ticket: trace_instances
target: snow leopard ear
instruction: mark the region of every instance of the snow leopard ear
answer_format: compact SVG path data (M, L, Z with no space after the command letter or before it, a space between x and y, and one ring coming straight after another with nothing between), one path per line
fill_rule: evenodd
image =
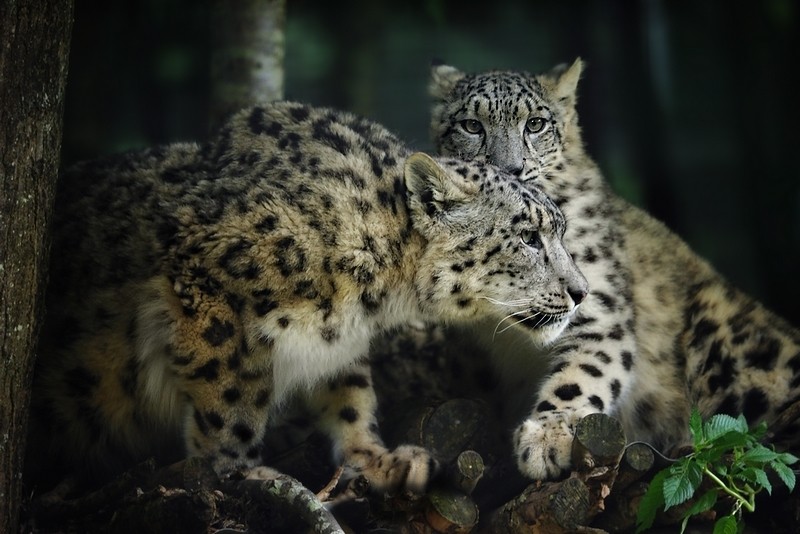
M550 74L553 80L553 86L554 94L559 103L566 104L574 106L576 99L576 91L579 79L583 69L583 61L578 57L568 68L564 65L560 65L553 69Z
M423 214L430 217L443 213L454 206L469 200L477 193L477 188L473 184L466 182L460 174L450 172L425 153L418 152L409 156L406 161L404 170L406 187L409 193L409 202L412 213L420 216Z
M430 79L428 88L430 96L437 100L445 100L451 93L457 82L466 75L454 67L437 62L434 62L431 67Z

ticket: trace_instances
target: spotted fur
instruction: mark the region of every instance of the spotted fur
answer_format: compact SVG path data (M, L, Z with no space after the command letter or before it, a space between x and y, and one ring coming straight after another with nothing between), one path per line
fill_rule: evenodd
M447 65L433 66L430 87L433 99L431 133L439 153L469 160L490 162L518 176L525 184L540 187L555 200L570 222L564 239L593 290L560 340L545 351L532 349L512 350L496 341L487 344L509 376L520 376L520 361L534 362L528 393L536 392L533 408L514 432L515 455L522 473L537 479L557 476L570 466L570 446L576 420L592 411L619 415L629 438L647 441L666 451L687 441L689 408L696 405L705 416L718 412L745 415L750 421L769 420L800 396L800 332L731 285L662 224L613 193L583 147L576 109L576 90L583 64L580 60L541 75L509 71L493 71L469 75ZM543 368L549 372L537 386Z
M559 335L587 292L586 282L561 243L566 221L551 200L536 188L522 188L515 179L489 165L409 153L398 139L379 126L349 114L284 101L243 110L206 145L179 144L77 165L60 181L46 325L34 390L34 430L29 465L39 469L64 464L76 472L102 477L150 455L173 460L187 455L208 457L221 475L240 469L250 476L262 476L262 440L290 402L299 399L332 442L336 460L368 478L374 491L422 490L436 469L436 461L423 449L405 444L389 452L378 435L372 379L364 359L374 333L414 320L469 322L484 316L513 317L531 338L545 344Z

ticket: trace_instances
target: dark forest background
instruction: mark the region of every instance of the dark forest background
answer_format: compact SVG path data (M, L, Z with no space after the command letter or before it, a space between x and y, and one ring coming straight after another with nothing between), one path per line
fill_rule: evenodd
M519 1L463 2L439 0L375 1L287 0L285 79L285 97L355 111L383 123L417 149L430 149L426 87L430 60L439 58L468 72L496 68L541 71L580 56L588 63L579 90L579 113L589 151L619 193L667 223L733 282L800 326L800 279L800 185L798 133L800 113L794 82L798 67L798 5L794 0L728 1ZM164 142L202 140L208 136L209 55L211 18L205 0L77 1L65 112L63 163Z

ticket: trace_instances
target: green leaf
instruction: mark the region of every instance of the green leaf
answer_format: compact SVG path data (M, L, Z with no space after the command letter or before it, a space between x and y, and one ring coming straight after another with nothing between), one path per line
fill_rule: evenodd
M766 463L771 462L779 458L780 455L774 451L762 445L758 444L751 449L747 451L742 455L741 460L749 464L755 463L762 465Z
M708 490L703 496L696 500L686 513L690 515L696 515L711 509L716 503L718 496L717 490Z
M765 471L762 469L756 469L755 472L755 483L761 487L767 490L768 494L772 495L771 494L772 490L772 486Z
M737 534L738 530L738 526L735 517L731 515L726 515L717 520L714 526L713 534Z
M778 460L787 465L790 465L797 462L798 458L790 453L780 453Z
M730 432L736 432L740 434L745 434L749 431L745 420L741 417L737 419L725 414L716 414L709 419L704 426L705 436L708 441L714 441L720 437Z
M663 509L664 503L663 486L665 478L669 475L666 469L659 472L653 477L645 494L641 499L637 513L636 530L636 534L648 530L652 525L656 515L659 510Z
M771 468L772 468L787 487L791 493L794 489L796 481L796 477L794 471L783 463L778 461L774 461L769 464Z
M703 423L698 409L694 407L691 413L689 423L691 433L693 437L694 447L697 448L705 441L705 436L703 430Z
M675 465L670 470L671 475L664 480L663 492L665 505L665 510L684 502L693 496L702 479L702 469L697 463L690 461L685 461Z
M734 430L715 436L714 440L710 442L712 445L709 454L713 458L717 459L736 448L741 448L747 446L751 440L747 435Z

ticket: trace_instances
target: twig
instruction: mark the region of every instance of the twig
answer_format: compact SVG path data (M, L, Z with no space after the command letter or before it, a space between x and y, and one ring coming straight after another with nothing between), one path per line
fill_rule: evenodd
M344 471L344 466L339 466L336 470L332 478L325 487L320 490L316 495L320 502L324 502L329 501L332 492L338 484L342 475Z

